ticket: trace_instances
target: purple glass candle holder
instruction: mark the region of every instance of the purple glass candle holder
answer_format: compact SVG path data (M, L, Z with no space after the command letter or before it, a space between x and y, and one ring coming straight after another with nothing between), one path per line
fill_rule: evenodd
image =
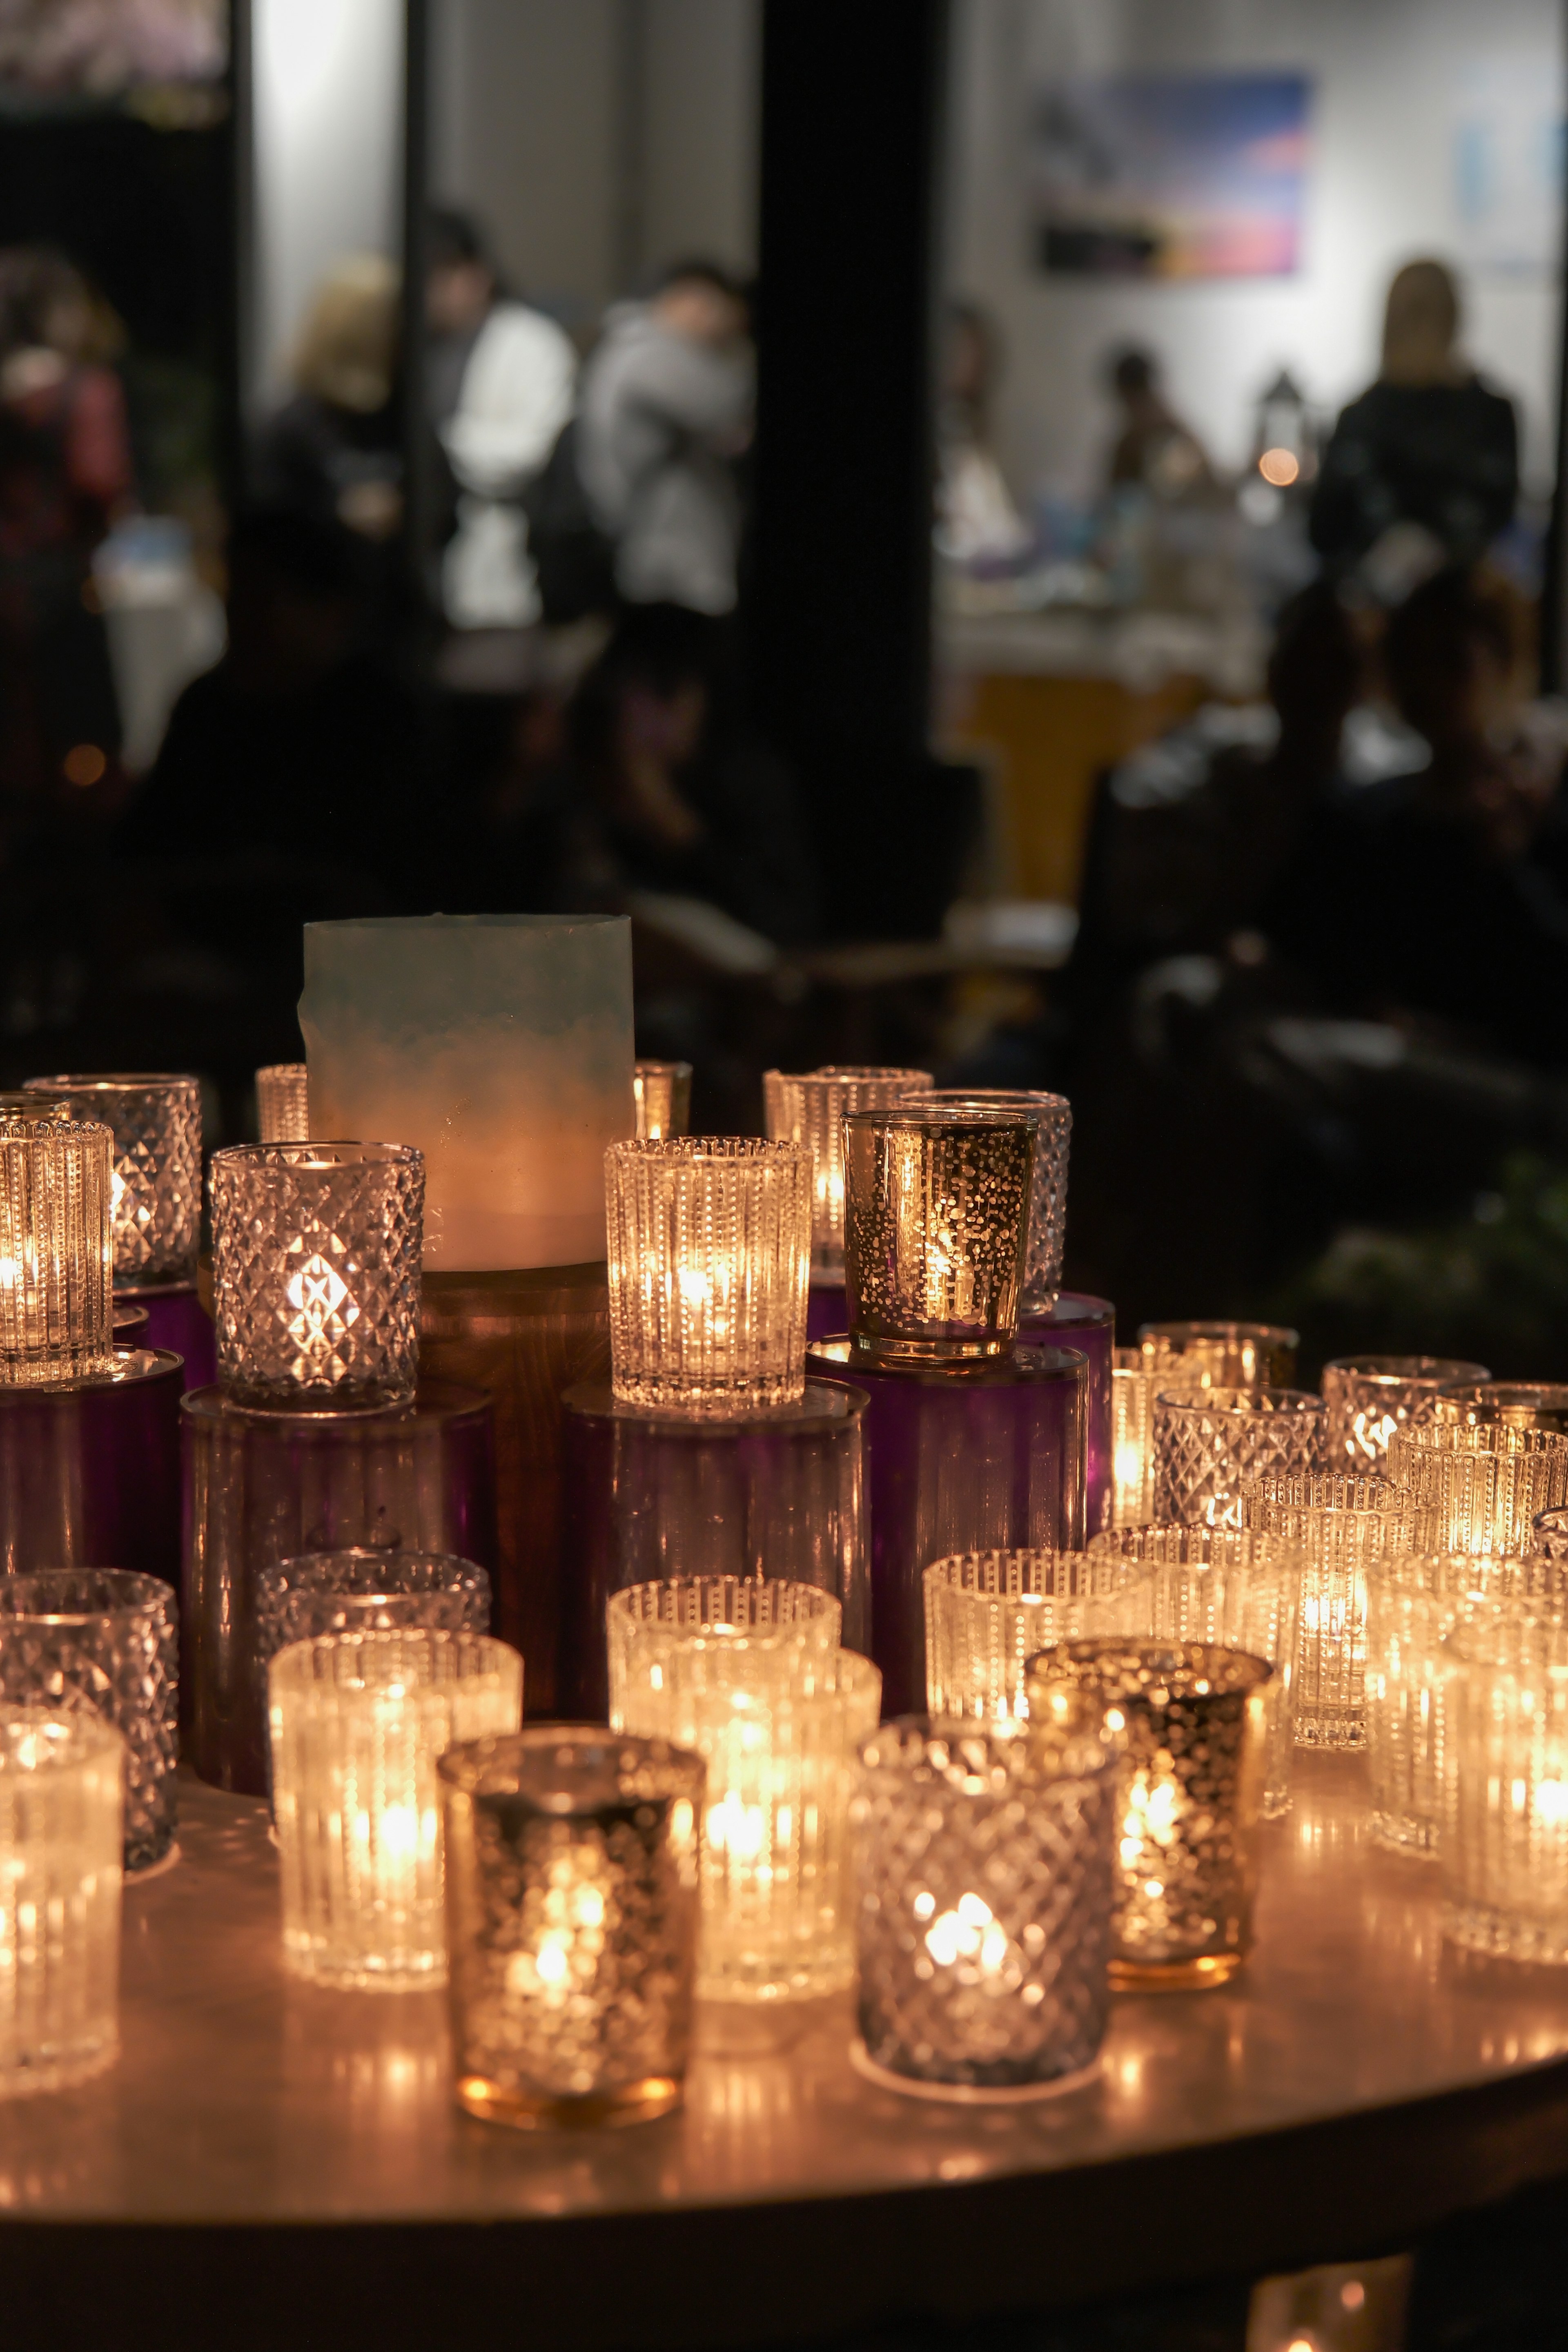
M140 1292L134 1303L146 1310L146 1345L179 1354L184 1361L183 1388L186 1392L213 1384L216 1379L215 1335L213 1321L194 1286Z
M182 1371L175 1356L143 1348L117 1350L111 1370L51 1386L0 1387L0 1573L97 1567L107 1564L178 1585L181 1519L179 1419Z
M1113 1370L1115 1349L1115 1310L1113 1302L1092 1295L1061 1290L1051 1310L1040 1314L1026 1313L1019 1326L1019 1339L1082 1351L1087 1363L1085 1507L1086 1538L1103 1532L1112 1525L1113 1481Z
M883 1671L884 1714L919 1711L925 1697L924 1570L952 1553L999 1549L1074 1550L1082 1548L1087 1364L1082 1352L1020 1342L1008 1357L959 1365L868 1369L843 1337L807 1349L808 1377L856 1387L865 1392L871 1537L872 1657Z

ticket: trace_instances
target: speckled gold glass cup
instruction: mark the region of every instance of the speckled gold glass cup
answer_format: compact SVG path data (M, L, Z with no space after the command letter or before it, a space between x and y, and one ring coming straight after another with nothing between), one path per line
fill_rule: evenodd
M845 1283L852 1355L877 1366L973 1360L1007 1354L1017 1340L1036 1148L1036 1118L1026 1110L990 1111L910 1103L891 1109L854 1113L844 1120Z

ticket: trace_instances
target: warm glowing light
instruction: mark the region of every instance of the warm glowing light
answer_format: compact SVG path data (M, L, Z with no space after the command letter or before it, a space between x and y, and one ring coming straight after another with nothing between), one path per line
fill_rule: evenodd
M1568 1819L1568 1780L1548 1780L1538 1783L1535 1795L1535 1809L1538 1819L1547 1826L1557 1826Z
M79 788L89 788L102 779L107 768L106 754L97 744L81 742L67 752L62 763L63 773L69 783Z
M1365 2289L1361 2282L1353 2280L1345 2283L1341 2288L1341 2301L1343 2307L1352 2311L1360 2309L1365 2302Z
M1274 488L1286 488L1296 482L1301 472L1300 461L1293 453L1281 447L1273 447L1263 452L1258 461L1258 470L1265 481Z

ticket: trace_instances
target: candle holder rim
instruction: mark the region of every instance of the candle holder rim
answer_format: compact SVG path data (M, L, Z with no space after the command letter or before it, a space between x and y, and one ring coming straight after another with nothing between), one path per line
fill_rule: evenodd
M918 1088L923 1081L927 1086L934 1083L932 1072L897 1066L850 1065L822 1065L807 1071L790 1072L770 1067L765 1074L765 1077L773 1077L798 1084L812 1080L823 1080L840 1083L859 1083L910 1081Z
M524 1759L564 1749L596 1749L632 1752L634 1759L627 1770L670 1769L685 1786L670 1793L699 1796L706 1776L706 1760L695 1751L660 1738L617 1732L605 1724L564 1721L522 1726L516 1731L488 1734L451 1745L437 1760L437 1776L448 1787L468 1796L509 1795L528 1803L528 1793L519 1788L487 1785L489 1774L517 1780ZM601 1798L572 1808L568 1802L538 1809L560 1819L601 1811L607 1799Z
M772 1139L710 1134L650 1138L632 1137L616 1139L606 1147L607 1156L623 1160L659 1159L699 1164L771 1164L793 1167L810 1160L810 1146L792 1139Z
M931 1751L967 1747L983 1749L987 1769L1005 1768L1010 1780L1028 1778L1040 1783L1071 1782L1113 1775L1118 1769L1118 1758L1091 1734L1075 1742L1073 1761L1053 1768L1051 1759L1042 1756L1028 1720L1020 1717L1004 1722L911 1712L885 1718L859 1746L858 1761L865 1772L925 1769L962 1794L960 1780L974 1778L959 1765L938 1759ZM875 1753L879 1744L891 1740L897 1745L885 1758ZM1089 1761L1085 1750L1098 1748L1100 1760Z
M1410 1507L1406 1493L1397 1481L1381 1472L1329 1469L1276 1470L1265 1471L1239 1482L1242 1495L1268 1507L1318 1513L1331 1512L1347 1517L1393 1515ZM1336 1498L1331 1500L1323 1490L1333 1490ZM1347 1491L1354 1499L1337 1499ZM1300 1495L1288 1490L1302 1488Z
M616 925L630 927L629 916L587 911L559 913L437 913L413 916L392 915L319 919L304 924L304 930L327 929L342 932L358 929L381 931L407 930L426 933L434 929L512 929L544 932L580 929L601 929Z
M1174 1683L1181 1673L1213 1683L1217 1674L1224 1677L1225 1687L1176 1692L1176 1698L1249 1696L1274 1677L1274 1664L1255 1654L1226 1643L1176 1641L1133 1635L1109 1634L1071 1638L1050 1644L1024 1661L1024 1686L1052 1680L1048 1663L1052 1657L1092 1667L1099 1657L1132 1656L1158 1672L1161 1661L1172 1661L1172 1671L1161 1680ZM1101 1686L1108 1690L1119 1687L1108 1679Z
M1421 1355L1369 1355L1330 1359L1322 1368L1324 1381L1331 1372L1370 1383L1406 1386L1418 1384L1440 1390L1446 1383L1436 1376L1440 1372L1454 1374L1457 1382L1491 1380L1488 1369L1463 1360Z
M56 1087L63 1092L78 1092L92 1089L145 1088L151 1087L177 1087L200 1092L200 1079L194 1073L172 1071L94 1071L42 1075L23 1081L22 1092L45 1091Z
M211 1154L210 1172L215 1174L220 1166L285 1167L308 1173L328 1172L338 1167L423 1164L424 1150L416 1145L350 1138L313 1138L239 1143L222 1147ZM318 1164L309 1157L329 1152L353 1155L339 1160L320 1160Z
M417 1561L462 1569L468 1576L489 1578L481 1564L458 1554L422 1549L401 1545L383 1549L370 1545L343 1545L289 1554L263 1566L257 1572L262 1579L315 1563L349 1560L383 1563ZM390 1592L383 1594L353 1597L397 1597Z
M638 1056L633 1061L633 1073L639 1075L652 1072L662 1073L668 1072L677 1076L693 1075L694 1066L691 1062L682 1059L672 1060Z
M1266 1572L1291 1570L1299 1561L1301 1547L1278 1532L1250 1526L1233 1527L1169 1521L1150 1522L1100 1530L1089 1538L1085 1556L1118 1559L1130 1565L1147 1568L1176 1567L1196 1571L1257 1568ZM1218 1548L1218 1557L1183 1557L1183 1549L1188 1542ZM1140 1539L1170 1546L1169 1550L1140 1549Z
M361 1628L302 1637L281 1646L267 1662L268 1691L280 1686L291 1696L319 1687L380 1690L389 1685L371 1680L328 1680L314 1670L317 1660L357 1657L367 1661L405 1651L413 1657L423 1648L436 1656L449 1656L469 1644L480 1657L479 1673L508 1674L514 1660L520 1670L525 1663L517 1648L495 1634L423 1626ZM415 1673L406 1678L408 1687L422 1690L446 1687L435 1678Z
M972 1105L930 1102L923 1096L879 1107L869 1107L844 1111L843 1125L863 1130L890 1129L905 1133L950 1128L961 1133L1005 1133L1018 1129L1037 1135L1040 1123L1038 1113L1026 1108L990 1108Z
M1156 1390L1154 1404L1190 1412L1254 1412L1266 1415L1323 1414L1326 1409L1324 1398L1310 1391L1260 1383L1252 1386L1221 1385L1200 1389Z
M1087 1382L1090 1360L1082 1350L1069 1347L1058 1347L1025 1337L1017 1338L999 1354L944 1359L935 1361L904 1359L872 1361L857 1350L852 1334L840 1334L809 1343L806 1353L808 1378L814 1360L842 1366L852 1378L858 1372L879 1378L889 1377L948 1388L964 1383L977 1386L990 1383L1016 1385L1022 1380L1046 1383L1079 1374Z
M54 1567L28 1570L0 1577L0 1627L15 1622L80 1625L97 1622L119 1622L144 1613L154 1601L160 1603L170 1624L174 1622L177 1597L173 1587L162 1578L141 1572L89 1564L78 1568ZM57 1578L77 1580L98 1579L113 1585L120 1593L119 1601L78 1608L16 1607L19 1587Z
M1289 1326L1216 1319L1177 1319L1143 1323L1138 1328L1138 1342L1152 1339L1176 1339L1184 1337L1200 1340L1257 1340L1281 1344L1292 1349L1300 1347L1300 1333Z
M47 1396L69 1391L97 1391L182 1375L184 1360L172 1349L143 1348L113 1348L110 1352L112 1360L99 1370L71 1374L51 1381L0 1381L0 1404L11 1398Z
M0 1113L0 1140L14 1141L60 1142L102 1134L112 1141L113 1129L107 1120L76 1117L66 1104L66 1116L47 1116L48 1097L39 1097L40 1115L33 1118L21 1113Z
M1468 1585L1475 1588L1469 1596L1489 1607L1495 1604L1511 1611L1521 1606L1528 1614L1540 1603L1551 1610L1560 1603L1568 1609L1568 1563L1559 1563L1542 1554L1472 1553L1429 1549L1411 1549L1394 1548L1377 1553L1365 1563L1370 1585L1405 1594L1427 1594L1447 1598L1464 1594ZM1541 1589L1514 1591L1487 1588L1487 1576L1493 1571L1545 1574Z
M606 1620L626 1621L640 1636L654 1634L669 1637L694 1650L712 1644L728 1654L742 1649L770 1653L821 1646L824 1636L842 1627L842 1605L838 1596L798 1579L689 1575L643 1580L611 1593L605 1602ZM646 1594L674 1594L685 1588L714 1583L733 1585L748 1591L789 1592L795 1615L748 1625L730 1624L721 1621L637 1612L632 1604Z
M918 1100L936 1107L972 1105L980 1108L1006 1109L1015 1104L1031 1106L1042 1114L1054 1108L1071 1112L1071 1101L1066 1096L1049 1089L991 1087L934 1087L919 1092Z
M816 1428L841 1430L847 1423L863 1419L871 1405L868 1392L845 1382L814 1380L807 1378L800 1396L734 1412L695 1412L665 1403L643 1404L616 1394L609 1380L580 1381L562 1392L561 1403L583 1419L625 1422L698 1441L716 1432L767 1434L786 1425L793 1432Z
M234 1416L268 1426L292 1420L301 1433L328 1435L339 1424L361 1425L378 1421L411 1423L420 1419L481 1420L490 1413L493 1400L487 1391L455 1382L421 1379L412 1397L398 1403L351 1407L292 1401L276 1405L260 1405L241 1402L216 1382L187 1392L181 1401L181 1412L193 1419L221 1420Z
M1557 1454L1568 1452L1568 1431L1522 1426L1499 1422L1474 1423L1428 1421L1403 1425L1392 1433L1389 1443L1390 1461L1412 1449L1434 1457L1448 1454Z
M1568 1679L1568 1598L1543 1596L1548 1605L1538 1608L1511 1601L1505 1607L1490 1607L1463 1617L1441 1639L1438 1647L1450 1664L1484 1672L1502 1674L1544 1673ZM1542 1661L1486 1654L1486 1635L1498 1637L1512 1633L1517 1636L1543 1635L1554 1654Z

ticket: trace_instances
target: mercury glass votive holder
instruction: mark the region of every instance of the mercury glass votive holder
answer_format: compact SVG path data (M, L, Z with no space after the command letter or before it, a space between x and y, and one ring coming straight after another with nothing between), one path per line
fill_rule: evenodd
M109 1126L113 1137L112 1213L115 1286L122 1293L194 1283L202 1203L202 1116L198 1079L183 1074L77 1074L27 1080L27 1090L69 1102L78 1118Z
M1568 1431L1568 1383L1509 1381L1457 1379L1438 1391L1425 1419L1476 1425L1494 1422L1515 1427Z
M693 1070L690 1062L640 1060L633 1064L632 1085L636 1138L640 1140L662 1140L688 1134Z
M1356 1475L1385 1473L1389 1438L1396 1429L1414 1420L1430 1417L1437 1395L1448 1383L1487 1380L1486 1368L1459 1360L1416 1355L1364 1357L1333 1360L1322 1368L1322 1387L1326 1407L1323 1466Z
M1453 1628L1441 1644L1442 1807L1439 1850L1445 1889L1444 1936L1463 1949L1534 1964L1568 1965L1568 1612L1559 1601L1476 1612Z
M291 1644L273 1656L268 1672L272 1779L282 1884L284 1958L289 1972L327 1986L404 1990L440 1984L446 1974L437 1759L455 1742L517 1730L522 1714L523 1660L510 1646L485 1636L404 1628L329 1635Z
M233 1147L214 1153L211 1169L216 1339L220 1384L235 1402L258 1407L338 1409L402 1404L413 1397L417 1383L424 1172L422 1153L412 1146L328 1140Z
M995 1549L947 1557L933 1562L924 1572L927 1710L933 1719L998 1727L1016 1726L1029 1718L1024 1670L1028 1660L1044 1647L1083 1632L1092 1597L1111 1591L1116 1572L1085 1553L1031 1549Z
M1389 1551L1412 1549L1422 1538L1423 1522L1408 1510L1401 1491L1388 1479L1310 1472L1268 1475L1248 1485L1243 1496L1243 1523L1292 1548L1301 1557L1301 1601L1293 1705L1297 1745L1359 1748L1365 1740L1364 1692L1368 1564Z
M1035 1145L1034 1114L905 1104L892 1109L856 1112L844 1119L846 1300L853 1359L862 1355L873 1365L953 1363L1006 1355L1017 1338Z
M1026 1737L905 1717L883 1725L863 1747L854 1805L859 1977L856 2067L883 2086L952 2102L1013 2104L1076 2085L1095 2067L1108 2021L1117 1763L1095 1738L1065 1741L1049 1758Z
M306 1064L283 1064L260 1066L255 1075L259 1134L262 1143L308 1140L309 1136L308 1073Z
M992 1110L1025 1110L1036 1122L1035 1155L1029 1212L1021 1307L1023 1317L1050 1313L1061 1294L1071 1124L1071 1107L1065 1097L1051 1092L1019 1089L934 1089L919 1097L935 1105L956 1105Z
M1288 1328L1242 1322L1190 1320L1145 1324L1139 1330L1139 1346L1145 1368L1155 1378L1155 1391L1202 1388L1290 1387L1294 1378L1299 1333Z
M804 1394L811 1161L801 1145L717 1137L615 1143L605 1153L605 1180L612 1388L616 1396L637 1404L737 1414L796 1402Z
M1302 1473L1317 1461L1325 1411L1321 1398L1286 1388L1213 1386L1191 1391L1156 1391L1152 1409L1155 1518L1161 1523L1241 1525L1241 1486L1265 1473Z
M44 1385L105 1372L112 1363L111 1137L100 1121L80 1121L47 1106L41 1117L0 1117L0 1385Z
M930 1091L934 1081L929 1072L879 1066L825 1066L814 1072L797 1076L772 1071L763 1074L765 1122L769 1139L802 1142L812 1153L811 1265L814 1274L841 1278L843 1273L845 1224L842 1122L851 1112L893 1106L912 1094Z
M0 1577L0 1705L69 1711L89 1708L120 1733L125 1745L124 1869L131 1874L155 1865L171 1851L175 1822L175 1772L178 1758L176 1593L160 1578L111 1570L48 1570Z
M445 1819L447 1922L457 2102L472 2116L520 2127L625 2124L655 2118L679 2105L689 2056L700 1914L699 1853L706 1770L701 1758L667 1744L581 1725L549 1725L451 1748L439 1765Z
M0 2098L65 2088L97 2074L117 2057L124 1748L119 1731L89 1711L58 1714L45 1708L0 1706Z
M1153 1408L1155 1382L1145 1368L1141 1349L1114 1350L1112 1376L1112 1527L1135 1527L1151 1521L1154 1515Z
M1256 1873L1254 1845L1265 1783L1266 1690L1273 1671L1264 1659L1220 1644L1106 1637L1056 1644L1030 1664L1030 1709L1043 1717L1062 1696L1091 1697L1118 1737L1116 1880L1110 1980L1122 1989L1184 1990L1217 1987L1235 1974L1250 1948Z
M1403 1489L1408 1509L1421 1516L1423 1549L1524 1556L1533 1549L1533 1523L1542 1512L1568 1504L1568 1433L1501 1423L1432 1422L1395 1431L1388 1446L1388 1474Z

